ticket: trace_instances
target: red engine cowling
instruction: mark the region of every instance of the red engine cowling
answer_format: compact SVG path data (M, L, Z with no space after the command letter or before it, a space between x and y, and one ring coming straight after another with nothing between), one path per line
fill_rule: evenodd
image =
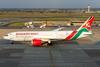
M32 46L42 46L42 40L38 39L33 39L32 42Z

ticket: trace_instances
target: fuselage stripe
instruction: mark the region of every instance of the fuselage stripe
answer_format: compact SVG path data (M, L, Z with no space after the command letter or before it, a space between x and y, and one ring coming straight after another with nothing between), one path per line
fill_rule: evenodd
M82 28L81 30L77 31L73 31L70 35L66 37L66 40L74 40L78 38L83 32L88 32L88 29L86 28Z
M77 32L78 31L73 31L70 35L66 37L66 40L70 40Z
M83 28L75 34L71 39L71 40L75 40L76 39L84 32L88 32L89 31L85 28Z

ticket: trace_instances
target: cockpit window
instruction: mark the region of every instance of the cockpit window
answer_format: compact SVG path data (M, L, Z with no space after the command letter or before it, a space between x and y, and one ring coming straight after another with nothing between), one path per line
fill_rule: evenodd
M8 36L8 34L4 35L7 36Z
M10 33L9 33L4 36L8 36L12 34Z

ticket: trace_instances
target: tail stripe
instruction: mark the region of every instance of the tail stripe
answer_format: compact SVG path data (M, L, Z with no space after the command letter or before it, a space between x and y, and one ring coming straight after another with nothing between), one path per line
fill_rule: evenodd
M70 35L66 37L66 40L70 40L77 32L78 31L73 31Z
M75 34L76 35L72 37L71 40L75 40L76 39L84 32L88 32L89 31L85 28L82 29Z
M83 32L87 32L89 31L85 28L82 28L81 30L77 32L78 31L73 31L70 35L66 37L66 40L74 40L78 38Z

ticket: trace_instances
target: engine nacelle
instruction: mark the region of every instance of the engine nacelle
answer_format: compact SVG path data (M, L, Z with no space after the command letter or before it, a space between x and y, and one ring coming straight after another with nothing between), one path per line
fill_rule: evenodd
M33 39L32 42L32 46L42 46L42 40L38 39Z

